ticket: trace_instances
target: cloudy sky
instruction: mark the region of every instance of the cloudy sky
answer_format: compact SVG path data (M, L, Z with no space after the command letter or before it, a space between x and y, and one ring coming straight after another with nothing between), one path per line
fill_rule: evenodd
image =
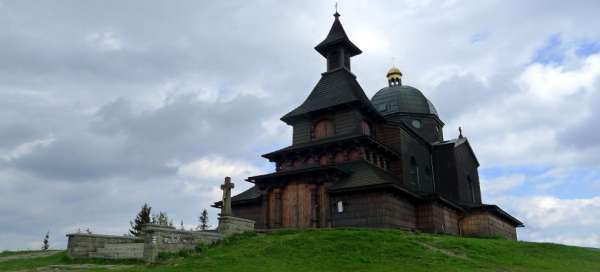
M195 226L200 209L208 208L214 225L216 211L208 206L220 198L219 184L226 175L232 176L238 193L249 186L242 178L273 170L273 166L258 156L291 143L291 129L278 119L304 99L325 69L323 58L312 48L325 37L331 25L334 1L146 1L20 1L0 0L0 250L38 248L46 231L50 231L52 248L65 248L65 234L89 227L95 233L126 234L130 221L145 201L187 227ZM369 97L386 85L385 74L393 62L404 72L403 83L419 88L433 101L445 123L445 138L457 137L457 127L461 125L480 159L484 203L496 203L523 221L528 227L519 230L520 239L600 247L600 30L598 1L344 1L340 1L341 19L351 39L365 52L353 59L353 71Z

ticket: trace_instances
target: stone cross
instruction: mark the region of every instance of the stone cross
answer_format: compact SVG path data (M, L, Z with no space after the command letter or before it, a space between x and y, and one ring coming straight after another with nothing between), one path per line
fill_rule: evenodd
M232 215L231 204L231 189L235 187L233 183L231 183L231 178L229 177L225 177L224 185L223 183L221 186L221 190L223 190L222 208L221 211L220 215L223 216L230 216Z

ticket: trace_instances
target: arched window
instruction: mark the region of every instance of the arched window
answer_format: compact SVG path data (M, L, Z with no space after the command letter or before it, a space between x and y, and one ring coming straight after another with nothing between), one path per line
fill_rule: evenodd
M475 190L475 185L470 175L468 177L467 175L468 188L470 195L471 201L474 203L476 201Z
M322 120L318 122L317 122L314 127L314 138L317 139L333 136L334 134L334 129L333 124L331 121L327 120Z
M419 168L417 164L416 160L414 156L411 156L410 161L410 170L411 174L415 176L416 184L417 188L420 189L420 177Z
M365 135L371 135L372 131L371 132L371 127L369 123L365 121L362 121L361 128L362 126L362 133Z
M330 159L328 155L322 155L319 159L319 164L322 165L326 165L330 163Z

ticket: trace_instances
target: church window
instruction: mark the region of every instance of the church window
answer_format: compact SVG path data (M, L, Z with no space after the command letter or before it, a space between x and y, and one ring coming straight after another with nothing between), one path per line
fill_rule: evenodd
M371 127L369 123L365 121L362 121L361 125L362 127L362 132L364 135L368 135L370 136L372 132Z
M337 152L335 156L335 162L338 163L344 162L346 159L346 154L343 152Z
M420 187L420 177L419 168L417 164L416 159L412 156L411 155L410 164L410 170L411 174L415 176L416 185L419 190Z
M418 129L422 127L422 124L420 120L413 120L411 123L413 127L417 128Z
M318 122L317 122L314 127L314 138L317 139L333 136L334 132L334 130L333 123L329 120L322 120Z
M344 209L344 206L342 201L338 201L337 204L337 212L339 213L343 213Z
M328 155L324 155L320 157L319 161L320 165L324 165L329 164L329 162L330 160Z
M469 175L468 177L467 175L468 188L470 195L471 201L474 203L476 201L475 192L475 188L474 183Z

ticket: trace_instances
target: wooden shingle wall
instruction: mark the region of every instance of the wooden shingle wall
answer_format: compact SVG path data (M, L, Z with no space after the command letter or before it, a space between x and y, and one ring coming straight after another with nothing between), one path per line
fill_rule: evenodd
M413 204L404 198L385 192L362 192L360 193L352 193L341 195L337 195L331 198L332 227L374 227L414 229L416 225L415 208ZM344 210L340 213L337 209L337 201L342 201Z
M514 240L517 240L516 228L500 218L488 212L477 212L466 216L462 221L461 219L461 226L462 234L466 236L477 236L488 237L499 236Z
M439 204L435 202L431 202L427 203L421 204L417 206L417 228L422 231L430 233L442 233L455 235L459 235L459 216L456 211L448 207Z

